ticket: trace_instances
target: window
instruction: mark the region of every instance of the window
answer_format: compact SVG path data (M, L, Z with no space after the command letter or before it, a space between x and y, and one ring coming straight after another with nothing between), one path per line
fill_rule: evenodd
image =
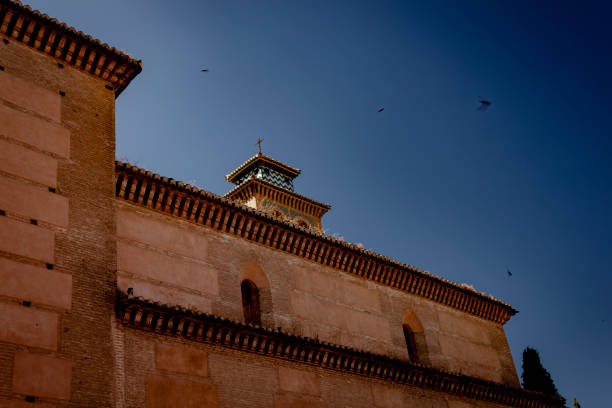
M428 353L428 347L423 326L420 320L412 310L405 310L402 319L402 325L409 361L419 364L431 364Z
M259 290L255 284L247 279L241 282L241 286L243 311L246 324L261 325L261 314Z
M403 330L406 344L410 361L414 363L421 363L419 358L415 339L415 335L408 325L404 324L403 326Z

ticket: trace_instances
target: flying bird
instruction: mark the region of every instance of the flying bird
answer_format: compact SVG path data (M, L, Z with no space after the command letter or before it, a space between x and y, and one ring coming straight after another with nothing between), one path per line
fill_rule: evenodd
M513 275L510 269L508 267L507 269L507 273L510 278L512 275Z
M202 69L201 72L209 72L209 69Z
M481 97L479 97L479 102L480 104L477 110L485 112L490 106L491 104L491 101Z
M383 111L384 111L385 108L383 107L380 108L376 111L379 113Z

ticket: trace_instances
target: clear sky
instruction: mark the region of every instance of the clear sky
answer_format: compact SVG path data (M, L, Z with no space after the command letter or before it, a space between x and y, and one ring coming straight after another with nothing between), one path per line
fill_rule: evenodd
M517 1L346 1L137 1L25 0L34 7L143 60L143 71L116 101L117 156L155 172L222 194L232 188L223 177L256 152L255 139L262 136L264 153L304 171L296 181L296 191L333 206L323 220L326 232L459 283L467 283L512 305L520 311L505 327L519 375L523 348L535 346L561 394L570 401L575 395L585 408L611 406L607 395L612 384L612 321L610 266L612 262L612 125L611 2ZM479 95L493 101L488 112L477 111Z

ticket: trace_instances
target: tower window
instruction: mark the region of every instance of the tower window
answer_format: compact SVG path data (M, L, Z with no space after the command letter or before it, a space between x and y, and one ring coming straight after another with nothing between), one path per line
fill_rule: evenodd
M404 324L403 326L403 330L406 344L410 361L414 363L420 363L420 358L419 360L418 352L415 339L415 335L408 325Z
M261 314L259 290L255 284L247 279L242 281L241 285L243 312L246 324L261 325Z

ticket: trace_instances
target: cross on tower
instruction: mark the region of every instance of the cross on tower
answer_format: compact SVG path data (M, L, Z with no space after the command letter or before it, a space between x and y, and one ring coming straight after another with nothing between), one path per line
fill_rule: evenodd
M259 154L261 154L262 153L261 148L261 142L264 140L258 137L256 144L258 145L259 149Z

